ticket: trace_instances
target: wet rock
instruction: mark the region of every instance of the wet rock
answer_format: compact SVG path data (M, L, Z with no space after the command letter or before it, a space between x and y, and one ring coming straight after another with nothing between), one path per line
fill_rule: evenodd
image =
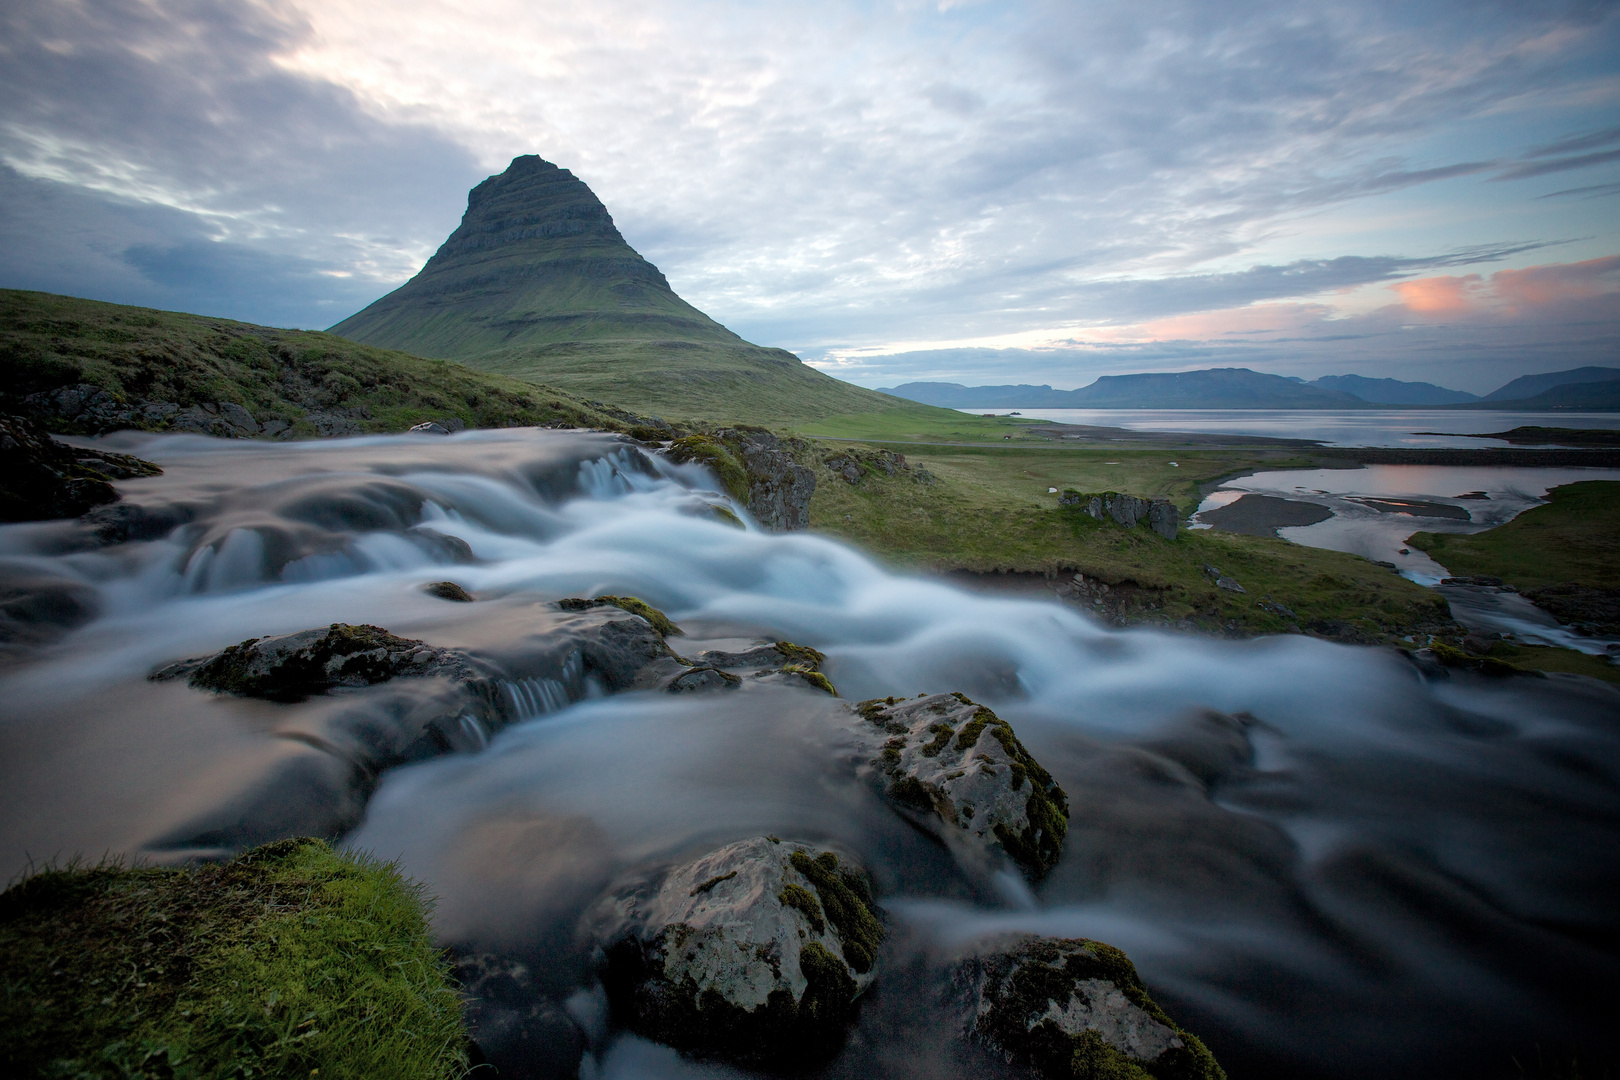
M679 675L668 685L667 692L674 693L704 692L714 690L726 690L735 689L741 685L742 680L737 676L713 667L694 667Z
M40 424L22 417L0 416L0 521L22 521L81 516L95 507L115 502L119 497L110 482L114 480L157 475L162 471L154 464L131 456L76 448L56 441Z
M401 677L443 677L459 683L486 682L497 675L490 667L462 652L430 646L419 640L400 638L377 626L334 623L328 627L245 641L212 656L183 661L160 669L150 676L156 682L185 676L192 687L236 695L286 701L298 700L341 687L357 688Z
M549 999L536 985L529 967L521 961L487 952L459 957L453 970L464 999L463 1014L468 1030L484 1060L504 1080L576 1080L587 1041L583 1032L562 1006ZM471 1076L490 1075L490 1069L474 1070Z
M94 590L82 581L43 571L29 561L0 561L0 656L56 640L92 618L96 609Z
M427 421L413 426L407 429L407 433L439 435L447 436L451 433L449 429L434 421Z
M697 654L692 662L717 669L752 670L753 678L763 681L807 685L836 697L837 689L821 671L826 656L817 650L789 642L780 641L762 645L739 653L710 650Z
M441 581L424 586L423 591L438 598L454 602L474 602L475 598L457 583L449 581Z
M663 1043L743 1061L774 1061L799 1066L838 1047L854 999L872 982L883 931L863 872L834 853L795 843L763 837L736 842L655 876L625 883L599 904L591 919L596 938L603 946L602 978L619 1019L638 1032Z
M1066 795L1051 776L1025 749L1009 725L992 711L957 692L908 700L886 699L862 702L856 709L863 718L889 737L873 760L889 799L919 815L960 857L985 859L997 847L1035 879L1047 873L1061 855L1069 814Z
M605 605L611 605L643 619L663 637L683 636L684 632L662 612L636 597L626 596L602 595L592 599L566 598L557 602L559 608L566 611L582 611Z
M985 942L953 970L952 1002L964 1012L964 1035L1045 1078L1072 1080L1224 1080L1225 1073L1201 1041L1184 1031L1149 997L1127 955L1110 945L1083 939L1057 939L1023 935Z

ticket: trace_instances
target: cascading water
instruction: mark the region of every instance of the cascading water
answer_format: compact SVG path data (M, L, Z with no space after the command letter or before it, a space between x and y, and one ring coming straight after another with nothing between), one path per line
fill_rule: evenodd
M604 435L524 431L275 444L127 435L117 447L160 463L165 475L127 483L115 519L0 528L0 582L12 598L14 651L0 674L0 854L8 877L39 861L116 853L177 860L327 824L429 883L445 943L524 957L544 1003L587 1049L581 1070L601 1077L731 1075L607 1027L575 929L585 908L622 869L765 833L842 845L870 868L891 925L883 974L828 1076L983 1076L984 1060L955 1057L918 973L929 951L1006 928L1101 939L1126 949L1161 1002L1210 1045L1234 1077L1516 1076L1513 1059L1597 1046L1620 967L1620 693L1585 680L1427 675L1397 653L1293 637L1237 642L1104 629L1060 605L990 598L885 570L846 546L808 534L771 535L718 519L712 479ZM1003 715L1068 793L1073 815L1062 862L1033 892L1015 874L970 881L856 776L836 703L813 689L761 684L701 696L610 690L572 650L550 647L541 602L607 593L638 596L667 612L689 635L673 642L682 653L781 639L819 648L844 699L961 690ZM356 779L333 732L364 743L391 717L430 706L448 691L431 678L287 703L229 698L146 678L156 668L238 642L340 621L497 658L506 672L488 716L460 715L439 756ZM448 577L479 599L452 603L422 590Z

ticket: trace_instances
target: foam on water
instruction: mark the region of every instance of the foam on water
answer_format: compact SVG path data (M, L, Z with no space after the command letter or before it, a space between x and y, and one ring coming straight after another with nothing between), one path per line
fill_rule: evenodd
M347 842L402 861L441 898L435 925L446 942L509 949L543 966L542 990L561 1008L592 999L589 958L573 935L579 915L616 872L765 832L837 845L870 866L892 921L888 972L829 1076L984 1076L985 1061L954 1056L911 961L987 933L1013 929L1104 939L1129 950L1157 995L1239 1075L1512 1076L1509 1055L1537 1046L1590 1046L1620 967L1620 694L1584 679L1430 679L1396 653L1291 637L1239 642L1107 629L1060 605L966 594L928 577L891 573L846 546L812 534L773 535L715 520L715 480L605 436L525 431L270 445L127 436L123 448L160 462L166 475L122 485L130 509L164 525L103 547L78 523L0 527L0 577L61 582L94 598L93 619L0 668L0 863L13 875L31 859L150 851L206 809L248 797L301 730L336 708L407 708L412 686L288 705L223 698L144 679L153 668L244 640L344 620L434 641L499 643L538 601L610 593L644 597L688 630L677 649L764 637L821 648L844 699L960 690L997 708L1068 792L1074 813L1063 862L1035 889L1013 874L969 881L860 780L838 704L814 691L760 685L717 696L603 695L571 657L559 675L521 675L500 689L517 724L493 734L467 716L463 752L388 772ZM596 1077L737 1075L601 1029L583 1068ZM470 605L431 598L420 587L449 577L481 598Z

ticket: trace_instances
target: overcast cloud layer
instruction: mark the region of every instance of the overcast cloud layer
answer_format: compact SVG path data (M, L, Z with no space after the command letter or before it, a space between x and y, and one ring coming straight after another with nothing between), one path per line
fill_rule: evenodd
M682 0L302 2L16 0L0 16L0 283L294 326L329 326L410 276L458 221L468 188L518 154L534 152L575 171L601 195L626 235L688 299L752 340L792 349L830 372L873 386L920 378L1083 385L1100 373L1238 364L1305 376L1346 371L1426 379L1480 392L1522 373L1620 359L1620 10L1613 3L1209 3L1205 0L1028 3L740 4Z

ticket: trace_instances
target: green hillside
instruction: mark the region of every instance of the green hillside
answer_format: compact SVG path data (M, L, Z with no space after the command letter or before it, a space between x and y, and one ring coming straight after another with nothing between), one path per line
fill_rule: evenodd
M225 405L242 407L261 431L231 430L231 434L303 435L399 431L424 421L457 421L473 428L558 423L614 429L624 426L619 420L562 392L450 363L367 346L328 333L275 329L246 323L19 290L0 290L0 410L38 415L57 430L89 433L121 427L169 431L182 414L195 418L238 416Z
M926 417L938 411L842 382L806 366L788 351L751 345L680 298L659 271L625 242L604 206L584 183L565 170L528 154L472 190L462 222L420 272L405 285L331 328L331 332L367 344L445 359L671 418L787 425L839 415L900 408Z

